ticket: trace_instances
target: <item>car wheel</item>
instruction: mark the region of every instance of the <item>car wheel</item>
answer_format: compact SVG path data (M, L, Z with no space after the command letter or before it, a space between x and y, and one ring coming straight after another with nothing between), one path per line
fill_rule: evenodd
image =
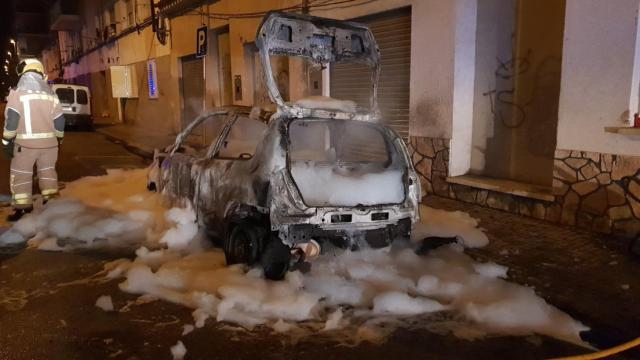
M291 251L289 247L281 242L279 238L274 236L270 240L265 249L264 253L262 254L261 261L265 278L272 280L282 280L288 271L290 266L291 256Z
M260 257L262 243L259 230L256 226L241 223L236 225L225 239L223 247L227 264L228 265L243 263L248 265L252 265L256 263Z

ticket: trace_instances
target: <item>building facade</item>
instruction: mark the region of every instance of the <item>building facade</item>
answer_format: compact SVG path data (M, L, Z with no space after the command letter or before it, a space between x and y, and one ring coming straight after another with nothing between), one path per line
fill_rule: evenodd
M633 236L640 232L640 130L629 128L638 110L640 82L639 0L394 0L358 1L346 2L309 2L307 10L312 15L360 21L370 26L380 44L382 59L380 102L385 121L407 139L425 192L563 224L575 225L598 231ZM58 35L41 54L52 79L91 86L94 117L97 122L124 124L175 135L195 116L213 107L231 104L270 107L253 41L264 12L272 10L303 11L301 1L275 0L247 1L222 0L163 14L163 1L156 1L161 20L151 22L151 2L138 0L59 2L51 17L51 27ZM278 86L289 101L309 95L363 96L365 88L359 84L360 73L339 66L314 72L295 61L274 60ZM196 57L197 30L206 26L208 49L204 58Z

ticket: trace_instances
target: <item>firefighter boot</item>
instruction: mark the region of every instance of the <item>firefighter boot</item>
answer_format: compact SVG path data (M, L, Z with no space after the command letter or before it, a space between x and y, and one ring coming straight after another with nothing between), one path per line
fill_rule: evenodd
M33 211L33 207L28 207L30 208L16 208L13 213L7 216L7 221L11 222L15 222L21 219L24 215L32 212Z

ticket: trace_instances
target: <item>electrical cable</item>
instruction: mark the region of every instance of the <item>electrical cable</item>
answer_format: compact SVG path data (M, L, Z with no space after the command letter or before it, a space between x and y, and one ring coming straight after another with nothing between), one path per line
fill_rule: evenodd
M195 10L189 13L184 14L185 16L194 15L206 15L208 19L228 20L234 18L259 18L264 16L270 11L293 11L302 10L302 4L282 8L259 12L216 14L210 14ZM135 31L139 31L152 24L152 20L151 16L143 21L131 27L101 43L98 44L76 56L71 60L61 64L65 66L88 54L92 53L106 44L117 40ZM334 8L326 8L324 7L346 4L352 4L346 6L357 6L377 1L379 0L343 0L328 2L332 0L316 0L309 3L308 10L315 9L330 10ZM166 29L164 29L164 36L166 36Z
M267 11L239 13L216 13L209 15L210 18L222 20L253 18L258 18L262 17L271 11L283 11L302 10L302 5L291 6ZM380 0L343 0L328 2L332 0L317 0L310 3L307 7L310 10L315 9L330 10L334 8L322 9L325 7L346 4L351 4L343 7L353 6L357 6L377 1ZM195 10L185 15L203 15L196 10ZM337 8L343 8L335 6ZM352 4L357 2L357 4Z
M622 344L609 349L587 354L579 355L564 357L553 358L548 360L590 360L599 359L610 356L614 355L640 345L640 338L635 338L637 339Z

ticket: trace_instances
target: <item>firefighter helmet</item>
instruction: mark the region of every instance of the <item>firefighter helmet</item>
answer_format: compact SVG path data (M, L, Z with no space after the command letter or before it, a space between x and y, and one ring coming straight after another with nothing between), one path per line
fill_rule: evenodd
M16 69L17 72L20 76L27 72L32 71L38 73L44 77L45 76L45 72L43 64L38 60L34 58L29 58L21 61L18 65Z

